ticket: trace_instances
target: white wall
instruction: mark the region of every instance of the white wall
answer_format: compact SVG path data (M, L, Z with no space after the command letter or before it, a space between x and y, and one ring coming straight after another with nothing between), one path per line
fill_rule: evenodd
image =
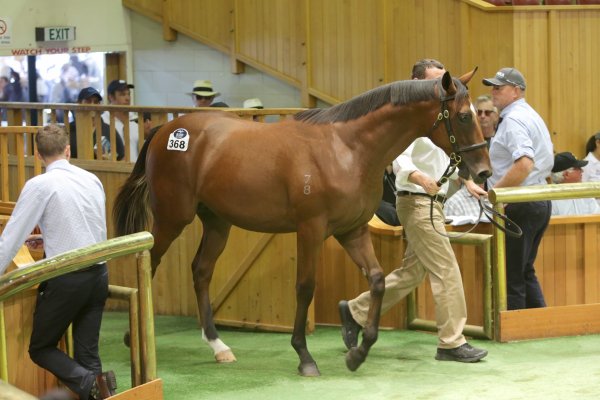
M133 73L135 89L135 104L147 106L193 106L191 96L184 94L191 91L194 80L207 79L212 81L214 89L222 93L215 101L223 101L231 107L241 107L244 99L259 97L266 108L285 107L301 107L300 94L298 89L247 66L243 74L236 75L231 73L229 56L178 33L176 42L168 42L162 39L162 27L154 21L131 11L131 28L133 52Z
M0 45L0 56L13 56L16 50L42 51L46 48L75 47L89 47L91 52L127 51L127 79L135 84L133 96L134 104L148 106L192 106L191 97L184 93L191 91L194 80L207 79L212 80L214 88L223 94L216 101L224 101L232 107L240 107L246 98L259 97L266 107L301 107L299 90L250 67L242 75L231 74L229 57L181 34L174 43L162 40L162 26L150 19L124 8L119 0L0 0L0 18L10 20L10 44ZM48 43L42 44L35 42L35 26L76 26L76 40L68 43Z
M0 56L11 56L14 49L42 49L46 47L91 47L93 51L130 51L129 15L127 10L123 8L121 0L56 0L0 0L0 19L6 18L11 22L9 26L11 39L9 44L0 44ZM35 27L47 26L76 26L76 40L67 43L61 42L46 43L42 44L35 41Z

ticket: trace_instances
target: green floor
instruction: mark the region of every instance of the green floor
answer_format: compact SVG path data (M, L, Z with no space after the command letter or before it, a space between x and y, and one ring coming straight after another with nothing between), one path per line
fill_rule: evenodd
M502 344L490 341L472 340L472 344L486 348L490 354L482 362L471 364L437 361L433 358L436 346L436 336L426 333L407 331L383 331L364 365L354 374L346 369L344 361L345 351L338 328L320 327L308 339L309 349L319 365L322 376L317 378L302 378L296 372L298 357L290 345L291 334L261 333L233 330L221 330L221 337L234 351L239 362L231 364L216 364L209 348L203 343L195 320L191 318L157 316L155 322L158 369L158 376L163 379L165 399L266 399L352 400L360 399L600 399L600 336L596 335ZM105 313L101 336L101 353L105 370L112 369L117 373L120 391L130 387L129 353L122 343L123 332L127 329L127 315L123 313Z

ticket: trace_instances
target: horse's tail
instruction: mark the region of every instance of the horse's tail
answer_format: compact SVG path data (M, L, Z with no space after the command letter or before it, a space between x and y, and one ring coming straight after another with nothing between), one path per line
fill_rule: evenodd
M155 134L162 125L153 128L146 139L140 152L138 158L130 175L120 189L115 200L113 211L113 219L116 231L116 236L120 236L142 231L147 228L149 191L146 173L146 157L149 144Z

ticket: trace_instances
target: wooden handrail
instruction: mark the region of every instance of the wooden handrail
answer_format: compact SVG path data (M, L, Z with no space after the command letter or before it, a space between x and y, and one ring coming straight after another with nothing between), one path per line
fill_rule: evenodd
M15 270L0 277L0 302L24 290L49 279L72 272L81 270L94 264L122 256L140 252L152 248L154 242L153 237L149 232L141 232L133 234L115 238L83 248L69 251L56 256L38 261L26 267Z
M139 297L139 303L133 302L136 314L139 308L139 353L131 352L132 356L138 353L140 358L141 370L133 376L134 382L144 383L156 379L156 363L154 329L151 282L151 271L149 249L154 245L154 237L148 232L137 233L112 239L86 247L69 251L50 258L41 260L25 267L15 270L0 277L0 379L7 381L8 375L6 340L6 328L4 322L3 301L33 286L49 279L86 268L94 264L130 254L138 253L137 261L138 288L135 292L129 291L128 294L137 293ZM124 291L112 286L112 291L124 297ZM132 359L132 365L138 360Z
M491 189L488 193L488 197L494 208L499 213L503 213L505 203L514 203L536 201L568 199L571 198L583 198L600 197L600 182L587 182L583 183L537 185ZM495 320L499 321L500 313L507 310L506 262L505 255L506 255L505 236L504 232L496 227L494 228L495 251L496 251L493 273L493 285L496 289L495 308ZM496 216L494 216L494 221L503 226L504 222ZM496 338L500 335L499 329L496 325Z

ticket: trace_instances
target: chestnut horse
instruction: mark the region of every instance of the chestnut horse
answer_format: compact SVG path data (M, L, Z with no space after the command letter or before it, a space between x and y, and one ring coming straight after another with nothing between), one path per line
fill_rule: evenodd
M197 112L180 117L165 124L147 138L132 172L117 196L114 215L118 236L146 229L148 202L152 213L155 244L151 251L153 274L170 245L197 215L203 224L203 236L191 267L204 338L212 348L218 362L235 361L233 353L219 338L214 323L208 290L216 261L224 249L232 224L247 230L274 233L297 232L297 255L296 312L291 343L301 360L298 369L302 376L319 376L319 370L307 347L305 333L308 307L313 297L315 285L315 271L321 246L326 238L333 235L368 278L372 298L361 346L350 349L346 356L347 367L354 371L361 365L377 338L384 283L384 275L375 255L367 225L382 196L381 177L385 168L416 138L426 135L449 154L462 158L474 180L481 182L491 174L488 152L465 85L474 74L475 69L457 80L447 73L437 80L399 81L372 90L328 109L310 109L296 114L293 119L270 124L244 120L231 113L216 111Z

